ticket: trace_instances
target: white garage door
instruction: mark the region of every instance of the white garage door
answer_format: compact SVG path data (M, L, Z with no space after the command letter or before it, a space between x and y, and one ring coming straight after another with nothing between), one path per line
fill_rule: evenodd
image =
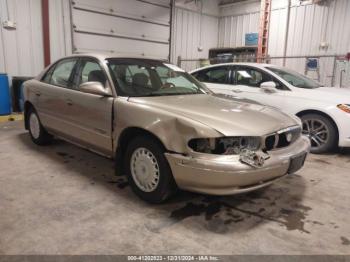
M72 5L73 37L73 44L75 49L75 53L86 52L105 52L129 56L142 56L159 59L169 59L170 45L170 25L171 15L170 0L73 0Z

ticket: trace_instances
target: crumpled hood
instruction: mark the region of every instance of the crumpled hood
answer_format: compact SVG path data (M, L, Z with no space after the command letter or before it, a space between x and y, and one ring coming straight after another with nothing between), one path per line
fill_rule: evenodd
M137 97L129 98L129 102L138 103L153 107L158 108L164 112L168 112L188 118L206 125L216 130L226 136L244 135L251 136L259 136L268 134L290 126L297 125L298 121L290 116L280 111L268 106L251 103L242 102L237 99L220 97L213 95L197 94L199 95L184 95L170 96L148 97Z

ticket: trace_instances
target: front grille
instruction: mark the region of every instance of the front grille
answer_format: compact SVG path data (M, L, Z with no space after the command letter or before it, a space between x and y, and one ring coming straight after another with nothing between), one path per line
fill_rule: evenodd
M286 147L293 143L294 142L300 137L301 133L301 127L299 126L294 126L279 131L270 135L266 136L265 141L265 150L269 151Z

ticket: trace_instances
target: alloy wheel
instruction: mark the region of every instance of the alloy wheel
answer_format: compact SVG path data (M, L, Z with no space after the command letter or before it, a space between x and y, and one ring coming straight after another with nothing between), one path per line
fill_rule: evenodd
M302 133L307 136L310 140L312 149L313 148L319 148L327 143L329 138L329 130L327 124L322 121L319 119L306 119L302 121L303 125L303 129Z

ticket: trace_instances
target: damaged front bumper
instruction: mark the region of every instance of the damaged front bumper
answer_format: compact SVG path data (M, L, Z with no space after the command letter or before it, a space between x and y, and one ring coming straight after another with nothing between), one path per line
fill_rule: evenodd
M165 154L170 166L175 180L179 188L191 191L216 195L227 195L247 192L255 190L269 185L276 180L291 172L295 172L302 167L304 160L303 158L310 149L310 142L306 137L302 136L290 146L277 150L268 152L269 157L265 159L262 167L256 167L242 161L242 156L236 155L216 155L188 156L184 156L180 154L170 153ZM301 159L301 161L291 161L297 158ZM299 162L296 167L295 162Z

